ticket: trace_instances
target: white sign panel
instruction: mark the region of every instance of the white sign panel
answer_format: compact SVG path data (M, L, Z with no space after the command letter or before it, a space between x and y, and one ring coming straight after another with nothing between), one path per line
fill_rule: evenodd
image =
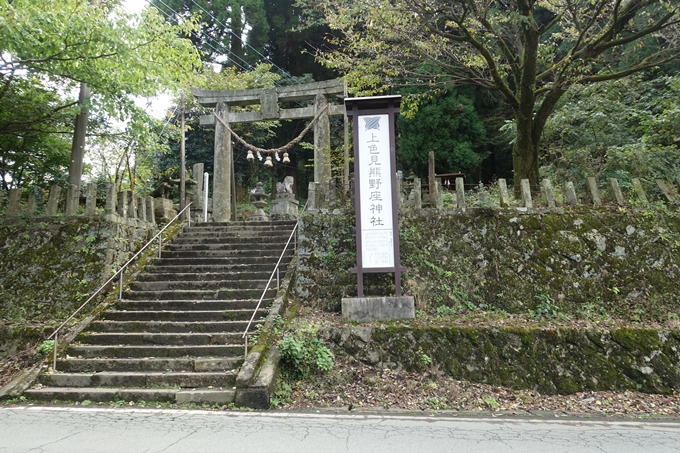
M362 268L385 268L394 267L394 249L392 203L392 173L390 153L390 130L389 117L386 113L381 115L359 115L358 123L359 162L354 164L359 166L360 202L361 221L359 227L361 232L362 248Z

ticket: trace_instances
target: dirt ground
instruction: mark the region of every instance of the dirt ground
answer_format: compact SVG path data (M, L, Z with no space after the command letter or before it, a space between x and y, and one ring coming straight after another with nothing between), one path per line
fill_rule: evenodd
M680 418L680 394L669 395L649 394L631 391L617 392L613 391L583 392L565 395L544 395L532 390L521 390L456 380L436 372L414 373L401 370L377 369L345 355L335 357L335 366L330 372L299 381L281 379L273 401L283 410L306 410L314 408L335 408L347 410L360 410L379 409L419 411L450 411L458 413L486 413L528 415L549 411L559 415L585 415L645 418ZM630 327L631 323L609 318L595 319L575 319L533 320L521 315L498 316L481 313L464 319L438 316L419 316L405 323L415 326L423 325L522 326L603 328ZM337 326L343 323L339 314L325 313L303 308L291 325L292 330ZM652 325L647 323L636 327L677 329L678 325Z

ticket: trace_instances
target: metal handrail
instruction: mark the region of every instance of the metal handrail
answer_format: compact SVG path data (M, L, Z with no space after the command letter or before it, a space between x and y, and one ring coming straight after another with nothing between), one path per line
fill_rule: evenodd
M190 207L192 203L190 203L183 209L169 222L150 240L126 263L108 280L96 291L70 316L46 339L49 340L54 337L53 371L56 371L56 366L58 342L58 332L70 321L109 284L119 275L119 299L122 299L123 277L123 271L145 250L158 238L159 240L159 259L161 255L162 243L162 238L161 234ZM191 220L189 215L188 222L188 228L191 224Z
M277 275L277 291L280 285L279 270L279 266L287 250L287 249L297 230L299 224L299 220L295 225L288 240L266 285L255 309L242 336L245 342L245 356L247 356L248 346L248 332L261 305L272 281L275 274ZM298 217L306 210L307 204L306 202ZM297 240L295 243L295 248L297 248Z

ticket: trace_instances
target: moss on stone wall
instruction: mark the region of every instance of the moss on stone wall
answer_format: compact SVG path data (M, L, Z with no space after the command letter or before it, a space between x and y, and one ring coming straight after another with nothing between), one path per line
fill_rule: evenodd
M454 211L423 211L418 215L407 215L400 218L401 261L408 269L402 280L403 293L416 297L417 308L424 309L446 306L459 310L501 310L511 313L527 313L547 305L556 312L568 315L604 312L631 320L668 320L668 316L680 318L680 253L680 217L677 212L650 209L637 211L585 207L560 214L554 213L533 214L485 209L469 210L464 214ZM354 216L316 214L303 216L300 232L297 295L301 302L337 312L342 297L356 295L356 276L349 271L356 263ZM388 295L394 293L391 275L366 275L367 294Z
M319 331L319 337L331 345L335 351L341 350L370 365L388 368L403 368L410 371L436 370L456 379L522 389L531 389L550 394L594 390L637 390L653 393L670 393L680 390L680 331L637 329L592 330L569 328L469 327L417 327L392 325L377 327L352 326L324 328Z
M0 225L0 318L8 322L44 321L64 319L109 277L114 266L121 264L149 237L149 225L135 222L113 222L100 217L77 216L32 219L30 224L19 221Z

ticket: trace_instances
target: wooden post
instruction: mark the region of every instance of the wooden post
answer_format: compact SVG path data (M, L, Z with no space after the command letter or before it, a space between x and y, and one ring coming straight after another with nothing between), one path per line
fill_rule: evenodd
M602 206L602 203L597 182L596 177L587 177L587 185L589 190L590 196L594 206Z
M613 194L616 201L619 206L624 206L625 204L624 198L617 179L615 178L609 178L609 183Z
M523 202L523 206L530 209L533 208L533 205L529 180L527 179L521 179L521 190Z
M573 182L569 181L569 182L565 183L565 191L567 199L567 204L574 206L578 205L578 199L576 195L575 188Z
M463 178L458 177L455 179L456 199L457 208L461 209L465 209L465 201L464 182Z
M499 193L499 202L501 207L506 208L510 206L509 195L506 180L503 178L498 179Z
M194 205L194 209L199 210L203 208L203 193L204 175L203 177L204 169L204 163L198 163L193 165L193 178L196 182L195 192L193 201Z
M96 205L96 183L92 182L89 182L86 187L86 215L91 216L95 215Z
M118 192L117 209L117 213L119 217L126 218L127 216L127 211L128 207L127 198L127 193L124 191L120 191L122 192Z
M153 224L155 224L156 223L155 218L155 205L154 198L150 196L149 195L146 199L147 209L147 221Z
M26 215L29 216L33 216L36 214L37 208L37 203L35 195L33 191L29 191L28 202L27 201L26 211Z
M435 178L435 188L434 201L435 207L438 211L443 209L443 192L442 188L441 179L437 178Z
M660 179L656 179L655 181L657 185L660 189L666 198L668 202L673 203L677 201L675 195L669 186L664 181Z
M544 179L541 184L542 189L547 205L550 209L555 209L556 205L552 185L550 179Z
M645 192L640 180L637 178L633 178L631 181L633 185L634 189L637 194L640 201L643 205L648 205L649 203Z
M21 194L21 189L17 188L13 188L15 189L10 189L9 196L7 211L7 217L13 217L18 215L19 210L20 206Z
M434 152L428 152L428 176L429 194L433 195L435 192L435 159Z
M58 209L58 205L61 192L61 187L57 186L52 186L50 190L46 211L47 216L52 216L56 215Z
M79 186L73 185L72 184L67 188L66 197L66 201L65 214L70 216L71 215L76 215L79 205L79 201L80 195Z
M112 215L116 213L116 188L114 184L110 182L106 184L106 202L105 215Z
M422 186L421 179L419 178L414 178L414 188L413 186L414 194L414 208L418 210L422 209Z

